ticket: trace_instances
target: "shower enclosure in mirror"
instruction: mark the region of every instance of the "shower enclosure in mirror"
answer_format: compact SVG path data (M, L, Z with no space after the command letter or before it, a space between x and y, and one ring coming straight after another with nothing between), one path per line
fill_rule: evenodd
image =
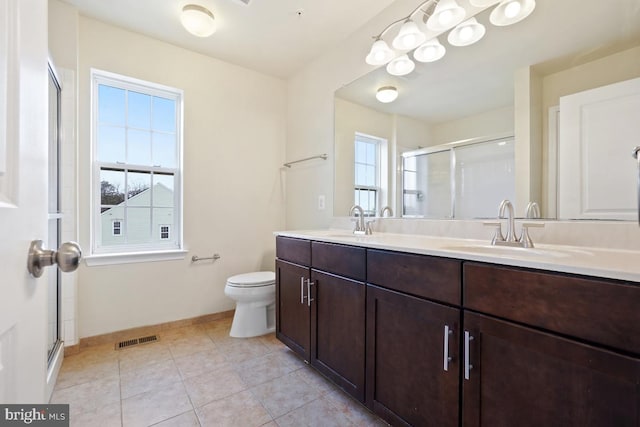
M506 199L515 200L515 154L513 136L499 138L482 138L437 146L402 153L402 216L424 218L453 218L462 219L495 217L501 200Z

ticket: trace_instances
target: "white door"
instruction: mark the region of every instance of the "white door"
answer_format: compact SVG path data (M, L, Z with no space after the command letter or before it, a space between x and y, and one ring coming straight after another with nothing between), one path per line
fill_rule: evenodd
M638 166L632 155L634 147L640 145L640 77L566 96L560 99L560 126L558 148L558 214L561 219L604 219L637 220L637 198Z
M47 227L48 104L47 99L47 0L1 0L0 5L0 403L44 403L47 366L47 285L45 278L35 279L27 271L28 249L32 240L41 239L46 241Z

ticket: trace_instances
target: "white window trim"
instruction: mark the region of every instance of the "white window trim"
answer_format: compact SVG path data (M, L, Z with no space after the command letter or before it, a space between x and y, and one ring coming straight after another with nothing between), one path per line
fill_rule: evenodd
M184 92L179 89L92 68L90 72L91 78L91 147L90 160L91 178L90 193L91 207L89 236L90 240L90 254L84 257L87 266L169 260L174 259L184 259L187 252L184 248L183 225L183 144ZM97 248L97 227L101 226L100 213L100 196L95 194L98 190L97 186L100 181L99 170L94 157L97 152L97 88L99 83L120 87L127 90L140 91L140 87L144 87L144 93L176 100L176 117L177 159L175 171L174 198L175 218L174 236L178 233L175 241L165 242L159 244L131 245L109 248L105 247Z

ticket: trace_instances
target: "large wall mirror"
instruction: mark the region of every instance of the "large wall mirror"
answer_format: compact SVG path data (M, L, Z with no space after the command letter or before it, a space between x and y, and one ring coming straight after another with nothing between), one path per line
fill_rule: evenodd
M489 149L511 144L512 158L491 168L511 168L513 191L508 195L509 185L485 185L481 191L471 191L477 200L499 200L512 197L518 216L523 216L528 202L537 201L544 218L563 218L558 207L564 195L558 192L558 181L562 180L564 163L558 163L558 114L561 98L595 88L640 78L640 3L636 0L585 1L581 0L538 0L534 12L521 22L505 27L493 26L488 19L494 6L482 9L471 6L467 0L457 2L486 27L486 34L478 43L465 47L454 47L447 43L446 33L439 37L447 54L437 62L416 63L415 71L403 77L393 77L381 66L335 92L335 169L334 216L346 216L354 202L366 206L370 215L378 215L387 205L396 217L451 218L451 210L432 207L422 212L414 206L407 209L407 199L412 197L406 182L412 165L419 163L451 163L450 157L415 158L403 167L403 160L427 152L442 152L457 146L476 148L485 143ZM487 207L482 203L473 202L453 217L462 219L486 217ZM624 178L638 172L630 152L639 139L617 149L625 153ZM395 101L384 104L376 100L376 90L387 85L397 88L398 97ZM620 187L607 189L609 177L606 173L599 177L601 192L620 191ZM477 168L469 183L486 175L487 165ZM489 152L466 157L494 159L503 155ZM450 171L434 175L433 179L446 179L457 174ZM631 178L627 189L635 199L634 182ZM398 31L395 27L385 37L389 43ZM402 17L390 15L389 23ZM473 211L476 205L483 206L482 211Z

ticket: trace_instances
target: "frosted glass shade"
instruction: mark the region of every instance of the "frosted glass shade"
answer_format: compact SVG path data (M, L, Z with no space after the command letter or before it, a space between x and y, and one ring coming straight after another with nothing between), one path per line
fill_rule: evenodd
M446 51L445 47L441 44L437 38L435 38L428 41L420 46L415 50L413 55L416 60L423 63L436 61L440 59L445 55Z
M444 31L449 29L462 22L466 15L465 9L458 5L455 0L441 0L436 6L433 13L429 18L427 22L427 27L433 31Z
M183 7L181 18L181 23L188 32L198 37L207 37L213 34L216 30L216 26L214 16L209 10L199 5L190 4Z
M392 44L395 49L402 50L411 50L423 43L426 39L426 35L420 30L414 21L408 20L402 25L398 34L393 40Z
M479 7L486 7L490 6L499 2L501 0L469 0L469 1L472 6Z
M454 46L467 46L477 42L485 35L486 29L483 25L477 22L476 18L472 18L460 24L449 33L448 38L449 43Z
M401 76L406 75L412 72L415 68L415 63L405 54L396 58L389 63L386 68L387 72L392 75L397 76Z
M388 63L394 57L394 53L385 41L381 39L377 39L373 44L370 51L365 60L367 64L374 65L382 65Z
M493 10L490 15L490 21L493 25L500 26L506 26L514 24L524 19L532 13L536 5L535 0L502 0Z

